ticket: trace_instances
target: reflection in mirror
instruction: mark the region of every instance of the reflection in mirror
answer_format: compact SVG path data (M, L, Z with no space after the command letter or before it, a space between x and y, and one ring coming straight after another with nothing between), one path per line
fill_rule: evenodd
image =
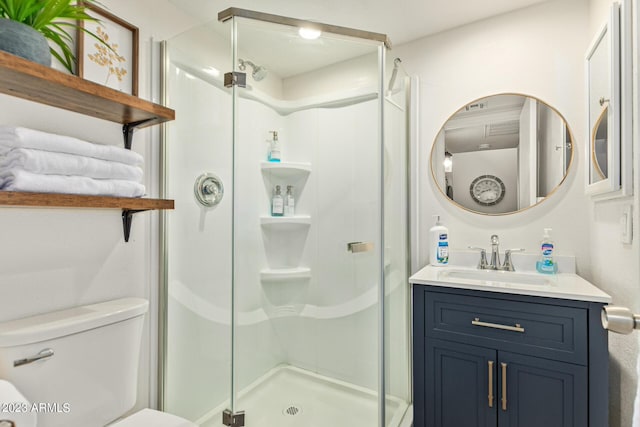
M516 212L536 204L548 197L565 179L573 154L571 135L564 118L553 108L534 98L517 94L501 94L480 99L466 105L452 115L443 126L435 139L431 153L431 171L437 185L444 195L464 209L487 214L504 214Z
M600 116L594 125L592 138L591 166L592 168L590 175L593 183L607 178L608 168L608 107L601 112Z

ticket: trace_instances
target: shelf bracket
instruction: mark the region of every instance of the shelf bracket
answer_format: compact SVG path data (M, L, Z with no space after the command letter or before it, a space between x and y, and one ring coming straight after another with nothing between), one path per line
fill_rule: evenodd
M136 122L124 123L122 131L123 131L124 141L125 148L130 150L132 143L133 133L135 129L144 124L151 121L156 120L156 118L152 118L148 119L142 120Z
M139 210L135 210L123 209L122 214L124 237L125 242L129 241L131 226L132 224L133 214L146 211L146 209Z

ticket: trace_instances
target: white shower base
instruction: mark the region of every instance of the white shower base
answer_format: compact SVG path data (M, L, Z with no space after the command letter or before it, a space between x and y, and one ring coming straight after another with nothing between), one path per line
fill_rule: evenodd
M373 427L377 426L377 397L375 392L358 386L319 375L305 370L290 366L281 366L273 369L239 393L238 408L246 412L245 427ZM387 397L387 427L403 427L411 425L411 411L407 411L408 407L407 403L398 398ZM229 405L223 405L196 422L202 427L223 427L221 412Z

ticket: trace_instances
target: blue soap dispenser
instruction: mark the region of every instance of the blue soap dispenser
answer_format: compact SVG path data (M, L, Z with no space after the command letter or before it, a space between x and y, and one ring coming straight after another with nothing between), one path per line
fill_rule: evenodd
M541 254L540 258L536 263L536 269L539 273L546 274L555 274L557 271L557 265L553 258L554 244L551 239L549 233L553 230L550 228L545 228L543 236L541 242Z

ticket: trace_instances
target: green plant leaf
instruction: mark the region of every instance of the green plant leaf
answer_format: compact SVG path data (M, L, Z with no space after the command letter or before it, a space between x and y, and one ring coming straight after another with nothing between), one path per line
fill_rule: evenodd
M74 38L65 28L79 30L90 36L113 51L111 47L95 34L78 23L81 22L101 22L97 18L90 16L86 11L86 4L92 4L103 6L98 0L39 0L0 0L0 18L10 19L30 26L38 31L59 48L59 52L52 48L50 49L53 56L57 59L72 73L76 59L72 49Z

